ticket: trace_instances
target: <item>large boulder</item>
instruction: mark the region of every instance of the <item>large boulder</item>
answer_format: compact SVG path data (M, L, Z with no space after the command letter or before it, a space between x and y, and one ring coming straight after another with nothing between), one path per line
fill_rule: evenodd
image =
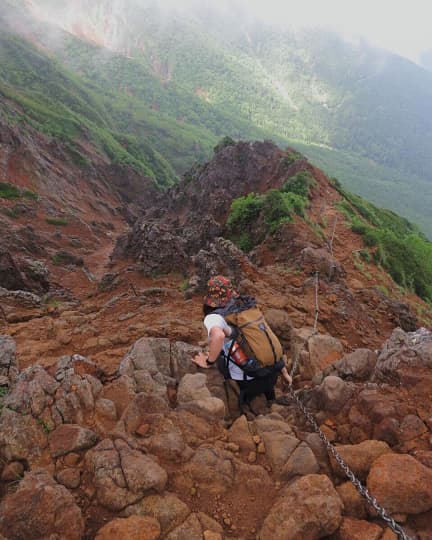
M373 377L377 380L398 383L402 380L409 382L419 382L430 373L432 366L432 332L424 328L421 328L414 332L404 332L401 328L396 328L385 344L378 357ZM416 371L418 375L416 379Z
M390 514L398 513L419 514L432 509L432 469L425 466L410 455L402 455L387 453L377 458L372 465L367 480L367 486L369 490L386 510Z
M211 395L206 385L207 381L206 375L202 373L186 374L181 380L179 385L177 394L178 410L187 410L204 417L212 421L222 420L225 415L225 406L224 401Z
M354 474L356 476L362 480L366 478L373 463L379 456L392 452L387 443L375 440L366 440L358 444L352 445L337 445L336 450ZM346 476L332 455L330 459L333 470L338 476Z
M96 496L99 504L112 511L118 511L142 499L145 495L164 490L167 480L167 473L158 463L143 453L130 447L127 443L120 439L114 440L106 439L87 452L85 460L87 473L89 473L96 488Z
M324 475L311 474L300 478L283 490L265 520L257 538L261 540L296 540L304 537L310 540L315 540L334 533L338 528L342 520L343 503L328 477Z
M17 490L4 498L0 505L0 533L11 539L39 540L43 538L61 538L65 540L81 540L84 533L84 522L80 509L76 503L72 494L64 487L56 483L45 470L26 473Z
M118 518L114 519L101 528L96 535L95 540L113 540L122 538L129 540L159 540L161 531L159 522L154 517L133 515L127 518Z

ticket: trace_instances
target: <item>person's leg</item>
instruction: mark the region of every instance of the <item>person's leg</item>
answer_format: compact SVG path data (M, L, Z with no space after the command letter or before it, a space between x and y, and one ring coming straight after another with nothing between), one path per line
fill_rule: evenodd
M275 392L275 386L277 381L278 375L278 373L274 373L268 377L268 381L266 382L267 388L265 392L265 396L268 401L275 401L276 397Z
M257 396L263 394L265 395L266 399L271 401L275 399L274 387L276 383L277 377L277 372L276 374L272 374L266 377L261 377L253 379L249 381L237 381L240 388L244 397L244 401L248 403Z

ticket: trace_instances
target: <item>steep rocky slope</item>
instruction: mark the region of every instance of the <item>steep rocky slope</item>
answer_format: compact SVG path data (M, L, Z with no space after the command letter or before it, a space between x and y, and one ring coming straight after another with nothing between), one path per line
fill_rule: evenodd
M301 413L294 395L313 412L322 432L337 448L352 470L412 538L428 539L432 533L432 471L431 346L430 313L421 299L401 291L381 267L356 257L364 242L351 229L337 203L343 197L329 179L299 155L265 142L220 145L211 162L198 166L166 194L156 194L149 188L135 210L115 187L119 172L96 166L87 175L44 140L17 131L3 131L0 150L1 180L39 194L38 199L0 199L2 214L0 381L2 412L0 418L0 534L9 539L49 537L104 540L110 538L235 540L309 538L394 538L386 523L371 510L326 452L317 434ZM239 289L256 295L295 366L295 395L279 384L276 403L270 406L258 400L241 416L231 388L225 386L216 370L199 371L189 359L205 343L201 320L202 285L214 271L231 275ZM277 188L301 171L313 177L306 217L297 216L266 236L246 255L228 239L226 220L233 200L250 192L261 193ZM45 216L67 219L67 224L53 226L45 221ZM21 205L25 211L13 218L9 210ZM22 506L32 508L17 521Z

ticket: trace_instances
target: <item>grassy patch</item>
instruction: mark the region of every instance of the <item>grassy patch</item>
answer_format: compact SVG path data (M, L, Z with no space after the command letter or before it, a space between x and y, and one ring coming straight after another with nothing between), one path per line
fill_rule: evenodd
M67 226L68 224L68 220L65 218L46 217L45 220L47 223L52 225L59 226Z
M415 225L391 211L379 208L358 196L341 190L345 200L336 205L348 219L351 225L351 229L362 236L366 248L358 254L355 263L359 268L359 254L364 261L369 262L373 260L390 274L396 284L416 294L427 301L432 301L432 245Z
M3 408L4 399L7 394L9 390L9 388L4 386L0 386L0 415L1 415Z
M287 184L281 189L272 189L263 194L259 195L252 193L234 200L231 205L231 210L227 220L228 235L240 249L247 252L263 241L266 235L273 234L282 224L292 221L294 213L304 218L309 201L307 197L298 193L304 192L302 183L293 182L289 187L294 189L289 189Z
M10 199L18 199L21 197L21 193L19 189L14 185L8 183L2 182L0 182L0 196L1 198Z
M23 190L16 186L12 184L5 182L0 182L0 198L12 200L17 200L22 198L29 200L38 200L38 195L32 191L27 189L23 189Z

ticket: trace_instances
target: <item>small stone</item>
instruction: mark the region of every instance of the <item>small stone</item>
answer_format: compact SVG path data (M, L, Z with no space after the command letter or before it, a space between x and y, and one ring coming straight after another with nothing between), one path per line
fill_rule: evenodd
M205 530L207 531L204 531L203 536L204 540L222 540L222 536L220 533L213 531L209 530Z
M255 463L257 459L257 455L256 452L250 451L247 459L249 463Z
M63 461L64 464L69 467L73 467L77 465L80 460L80 455L74 452L72 452L64 456Z
M258 445L259 445L261 441L261 437L258 435L254 435L252 438L255 444Z
M141 424L136 430L136 434L143 437L149 434L150 429L150 425L148 424Z
M226 450L233 452L238 452L240 449L239 445L235 443L230 442L225 445Z
M329 426L326 424L324 424L320 426L320 428L321 430L330 442L334 442L336 439L336 434L334 430Z
M61 471L56 474L56 480L61 484L70 489L75 489L80 485L81 479L79 470L71 468L69 468Z
M232 523L230 518L228 517L224 517L223 522L226 526L230 527Z
M265 446L263 442L261 442L258 444L257 451L260 454L265 454L266 450L265 451Z

